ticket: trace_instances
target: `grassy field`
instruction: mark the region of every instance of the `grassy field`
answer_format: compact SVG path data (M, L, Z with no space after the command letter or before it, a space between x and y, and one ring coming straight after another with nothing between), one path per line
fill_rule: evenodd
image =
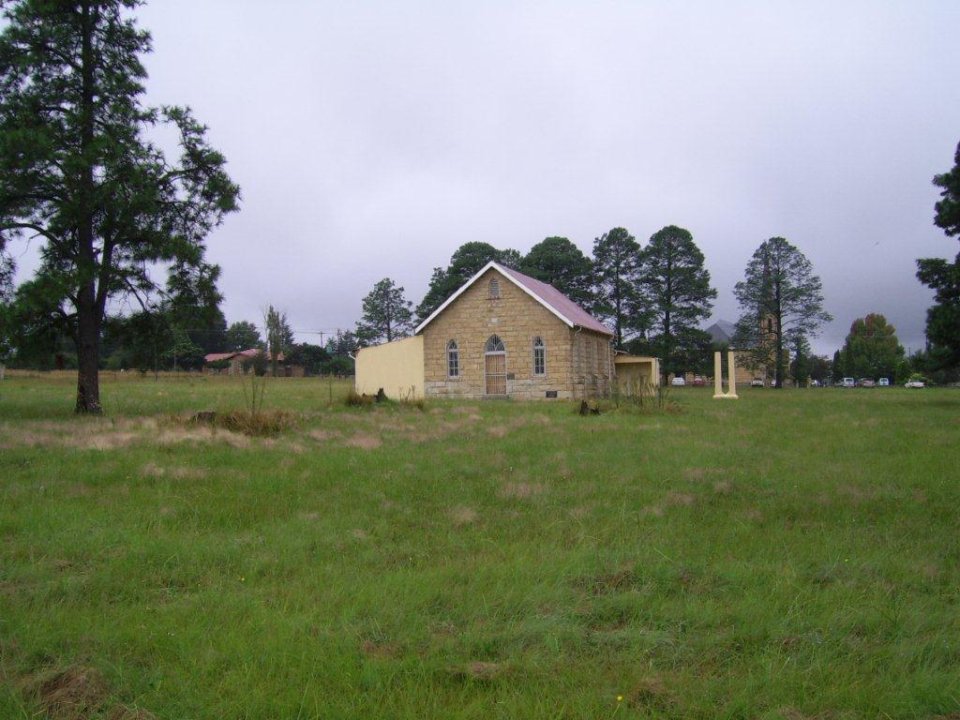
M9 377L0 384L0 718L393 718L960 718L960 390L743 390L740 401L713 401L710 389L675 389L665 409L625 407L582 418L572 404L479 402L347 408L341 401L347 386L314 379L270 381L264 407L290 411L296 425L274 437L258 438L188 421L197 410L223 413L245 406L240 382L229 378L104 378L105 418L74 418L72 377Z

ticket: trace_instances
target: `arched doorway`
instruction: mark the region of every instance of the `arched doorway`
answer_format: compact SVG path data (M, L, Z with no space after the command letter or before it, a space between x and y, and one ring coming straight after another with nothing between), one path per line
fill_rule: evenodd
M489 396L505 396L507 392L506 352L503 341L496 335L492 335L488 340L485 346L484 364L485 368L485 394Z

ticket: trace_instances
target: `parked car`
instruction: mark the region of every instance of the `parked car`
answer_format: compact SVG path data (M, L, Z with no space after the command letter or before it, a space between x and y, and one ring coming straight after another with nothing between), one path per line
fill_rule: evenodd
M763 378L754 378L749 385L752 387L764 387L765 383Z
M859 387L870 388L875 387L876 384L874 380L869 378L861 378L859 382Z
M850 377L844 377L841 382L839 386L846 388L851 388L856 387L856 382L854 378Z
M877 380L877 385L881 387L886 387L890 386L890 382L889 378L883 377L882 377Z
M904 388L924 388L926 383L922 380L917 380L911 379L904 384Z
M703 377L699 375L695 375L692 381L692 385L696 387L703 387L706 383Z
M680 386L685 386L685 381L684 377L680 376L675 376L671 381L671 385L679 387Z

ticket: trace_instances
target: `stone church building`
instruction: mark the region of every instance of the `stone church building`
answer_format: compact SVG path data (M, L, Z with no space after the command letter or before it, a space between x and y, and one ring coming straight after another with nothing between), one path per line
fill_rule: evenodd
M358 351L356 361L356 392L371 394L381 388L392 398L438 397L468 399L507 397L519 399L576 399L606 396L613 390L618 364L635 376L646 375L649 383L656 383L659 373L654 358L615 358L612 344L613 332L552 286L492 261L453 294L415 329L413 337Z

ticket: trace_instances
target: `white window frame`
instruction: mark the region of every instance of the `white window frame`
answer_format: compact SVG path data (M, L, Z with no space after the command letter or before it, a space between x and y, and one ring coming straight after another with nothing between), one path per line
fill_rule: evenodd
M459 348L457 342L452 338L447 344L447 377L450 379L456 379L460 377L459 368Z
M533 376L542 377L547 374L546 367L546 346L541 336L536 336L533 340L532 348L533 364Z

